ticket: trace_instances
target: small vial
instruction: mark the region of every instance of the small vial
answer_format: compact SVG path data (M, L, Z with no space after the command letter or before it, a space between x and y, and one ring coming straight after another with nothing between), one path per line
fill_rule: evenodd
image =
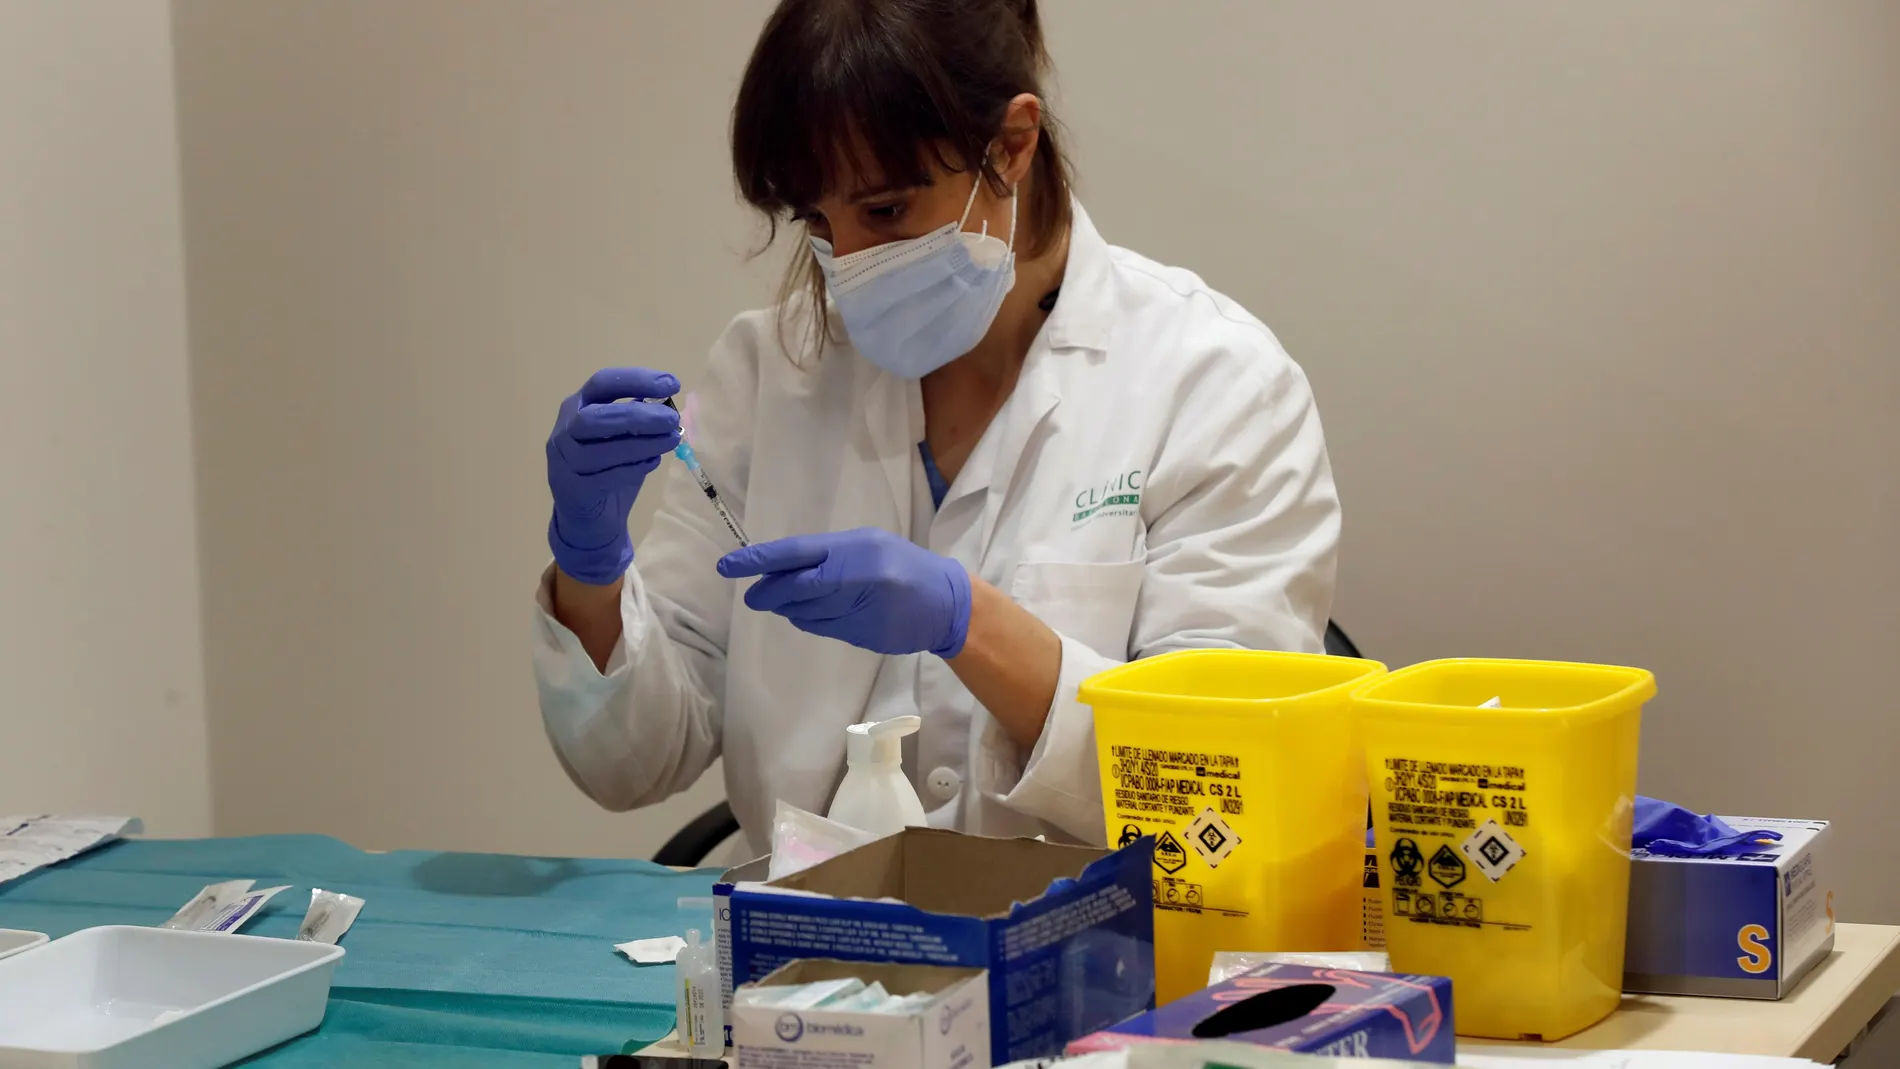
M675 964L678 981L678 1043L695 1057L716 1059L724 1054L724 1024L717 964L713 945L701 941L701 931L694 929L687 932L687 946L679 952Z

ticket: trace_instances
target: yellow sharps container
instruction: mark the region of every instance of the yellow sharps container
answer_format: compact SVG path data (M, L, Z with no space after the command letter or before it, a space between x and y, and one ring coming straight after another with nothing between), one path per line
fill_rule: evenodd
M1621 988L1641 707L1656 691L1652 674L1639 669L1568 663L1495 660L1449 660L1422 663L1369 682L1352 695L1364 736L1386 913L1386 940L1394 971L1446 975L1453 981L1458 1033L1481 1037L1561 1039L1589 1026L1617 1008Z
M1096 675L1080 685L1079 700L1093 706L1108 839L1113 844L1155 835L1154 893L1158 999L1164 1003L1205 987L1213 954L1217 950L1327 951L1356 949L1360 941L1366 790L1364 761L1348 700L1353 687L1386 671L1378 662L1318 655L1222 649L1184 651L1141 660Z

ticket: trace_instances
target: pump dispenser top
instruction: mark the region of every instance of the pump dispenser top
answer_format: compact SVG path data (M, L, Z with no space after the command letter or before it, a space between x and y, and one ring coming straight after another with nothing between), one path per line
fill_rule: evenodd
M915 733L921 728L921 717L907 714L879 722L847 726L847 770L827 815L830 819L879 837L894 834L907 826L926 826L926 820L922 804L902 767L902 738Z

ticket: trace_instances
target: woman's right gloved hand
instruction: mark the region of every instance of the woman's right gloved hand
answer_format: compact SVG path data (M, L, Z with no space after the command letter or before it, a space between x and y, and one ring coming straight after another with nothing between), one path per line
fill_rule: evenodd
M644 480L681 441L678 412L662 404L638 402L614 403L627 398L662 398L674 396L681 386L673 375L644 368L601 369L563 403L545 450L553 507L548 536L553 556L561 571L585 584L608 585L621 578L634 558L628 528L629 513Z

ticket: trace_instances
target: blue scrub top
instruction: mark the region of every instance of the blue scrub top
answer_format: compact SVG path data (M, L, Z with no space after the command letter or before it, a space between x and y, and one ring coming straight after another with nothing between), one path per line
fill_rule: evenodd
M931 494L934 506L940 508L950 489L950 485L939 469L927 442L919 442L918 447Z

